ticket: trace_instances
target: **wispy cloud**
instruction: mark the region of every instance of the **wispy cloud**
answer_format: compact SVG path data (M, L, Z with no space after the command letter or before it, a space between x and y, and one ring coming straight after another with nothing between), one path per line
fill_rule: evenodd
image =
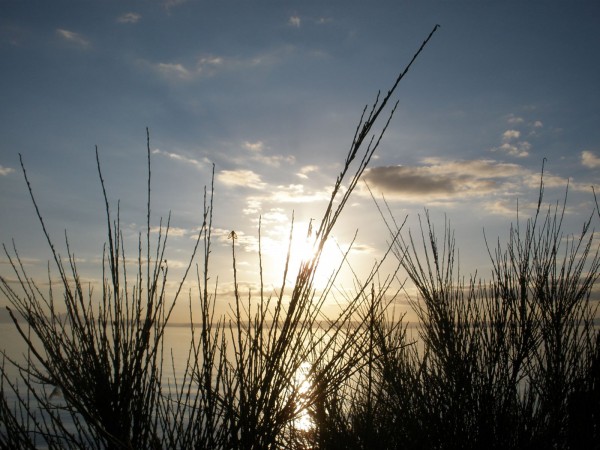
M289 25L298 28L301 26L301 19L299 16L295 15L294 15L290 17L288 21Z
M121 15L116 19L118 23L128 24L130 23L134 24L138 22L141 18L141 15L137 13L132 12L128 12Z
M526 141L520 141L515 143L505 142L498 147L493 148L492 151L501 151L511 156L522 158L529 156L529 152L531 148L531 144Z
M301 184L290 184L286 186L282 185L277 186L272 192L268 200L278 203L310 203L330 200L330 190L311 191L307 191L305 186Z
M520 124L524 122L524 120L522 117L514 115L512 113L507 116L507 122L512 125L516 124Z
M250 151L252 160L256 161L262 164L272 167L280 167L282 163L291 164L295 163L295 157L292 155L265 155L263 150L267 149L266 145L262 141L258 141L254 142L245 141L242 145L244 149Z
M213 55L204 55L199 57L194 60L182 61L155 62L142 59L138 59L137 63L142 67L160 74L166 79L172 81L194 81L216 76L224 72L241 72L260 67L275 66L298 51L294 46L284 45L269 51L260 53L253 56L241 57L232 57Z
M251 195L246 198L246 206L243 212L247 215L256 215L264 212L265 208L272 209L273 205L308 204L314 204L320 202L326 202L330 199L331 191L327 188L313 191L308 189L302 184L276 185L269 185L265 184L260 195Z
M596 168L600 167L600 158L592 152L590 151L582 151L581 154L581 164L586 167L591 168Z
M164 4L165 9L170 10L170 8L176 7L183 4L187 2L189 0L164 0L163 4Z
M255 236L249 235L240 230L227 230L222 228L214 228L212 231L212 236L217 238L216 239L223 244L230 246L232 237L232 231L235 233L235 238L236 244L242 247L245 252L250 252L257 253L259 248L258 242L258 238Z
M154 70L166 79L170 80L185 81L192 81L204 77L208 77L216 74L218 68L224 65L225 61L223 57L210 56L199 58L195 64L186 64L178 62L159 62L157 63L140 60L139 63Z
M313 172L317 172L319 170L318 166L312 165L306 165L308 166L303 166L300 170L296 175L301 178L304 179L308 179L309 177L308 175Z
M252 142L246 141L243 143L243 147L248 150L250 150L254 152L261 152L264 150L265 146L263 142L262 141Z
M217 180L226 185L232 187L245 187L253 189L262 190L268 185L262 181L260 175L250 170L223 170L217 174Z
M56 31L57 35L64 40L69 42L82 48L87 48L90 46L90 42L80 34L69 30L59 28Z
M185 237L190 235L194 233L194 230L189 230L184 228L176 227L169 227L168 233L170 237ZM155 226L150 229L151 233L155 233L157 234L160 232L165 233L167 228L163 227Z
M14 170L14 169L0 165L0 176L5 176L15 171Z
M154 66L162 75L168 78L175 78L183 80L187 80L191 79L193 74L182 64L166 63L159 63Z
M151 153L162 155L174 160L179 161L188 165L194 167L198 169L202 169L205 165L204 163L193 158L187 157L187 156L172 152L163 151L159 149L154 149Z

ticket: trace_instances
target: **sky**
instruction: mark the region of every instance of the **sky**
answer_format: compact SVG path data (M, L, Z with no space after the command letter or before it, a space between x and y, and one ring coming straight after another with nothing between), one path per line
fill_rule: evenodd
M239 281L245 289L257 290L259 217L267 288L279 287L293 215L295 254L301 254L308 222L321 218L364 107L373 103L379 90L385 93L436 24L440 27L401 83L393 99L400 104L364 177L377 199L384 195L398 220L408 216L406 230L418 231L418 218L428 209L439 233L448 219L455 233L462 271L489 278L489 261L483 237L505 241L517 211L525 218L536 202L541 170L544 164L547 203L560 202L569 183L566 230L576 233L595 205L591 187L600 185L600 4L596 1L425 0L331 1L240 0L48 1L0 0L0 241L11 248L13 239L26 268L35 277L43 277L51 256L28 193L19 161L21 155L41 212L59 253L65 256L64 234L66 229L83 280L93 284L101 274L102 246L106 239L104 207L94 152L97 145L108 196L114 212L119 199L122 225L131 258L136 255L135 237L144 230L146 198L146 127L150 133L153 228L171 213L168 259L174 283L190 255L202 217L204 186L210 186L214 163L214 222L211 273L219 283L219 306L225 310L232 279L230 230L235 230ZM335 231L323 263L326 275L357 232L351 253L354 270L363 278L385 252L388 233L363 182L359 183ZM14 280L5 255L1 255L1 276Z

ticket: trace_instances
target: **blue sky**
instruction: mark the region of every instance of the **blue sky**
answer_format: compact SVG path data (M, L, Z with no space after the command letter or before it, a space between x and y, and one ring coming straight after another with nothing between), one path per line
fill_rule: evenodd
M300 237L310 219L320 217L364 106L372 103L378 90L386 91L436 23L442 25L398 89L399 108L365 178L377 196L383 191L397 217L407 215L414 230L418 214L429 208L441 231L445 214L455 229L465 273L476 269L486 278L487 260L482 231L505 239L518 202L524 215L536 199L542 160L546 158L547 201L560 199L570 179L567 225L576 231L593 206L592 186L600 182L600 4L595 1L235 1L31 1L1 0L0 5L0 241L10 246L13 238L31 273L43 273L49 254L26 189L17 156L21 153L49 230L59 244L66 228L85 279L93 282L101 272L98 262L105 237L103 207L93 148L98 145L110 200L120 199L125 237L135 237L144 224L146 126L151 134L154 218L172 213L169 261L174 271L184 264L201 217L203 191L215 163L215 245L212 269L226 292L231 279L227 232L235 229L240 245L240 277L248 287L256 284L257 217L262 216L265 254L272 285L277 285L293 212ZM343 249L358 228L354 254L356 267L364 270L382 256L387 232L362 184L333 235ZM3 276L12 277L3 256L0 261Z

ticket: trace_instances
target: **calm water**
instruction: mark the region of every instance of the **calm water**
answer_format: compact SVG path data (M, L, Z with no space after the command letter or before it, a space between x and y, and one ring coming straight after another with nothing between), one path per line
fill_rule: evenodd
M189 326L171 326L166 328L164 339L164 356L163 383L173 385L175 381L180 386L183 379L192 337L192 332ZM0 348L11 358L23 364L27 358L27 346L14 325L10 323L0 323ZM301 392L306 392L310 387L307 375L311 364L305 363L297 373L295 381ZM40 386L53 401L56 406L64 405L64 401L60 392L55 390L53 385ZM296 420L295 425L298 429L308 431L313 425L309 415L306 411ZM12 364L5 363L5 371L11 380L18 380L18 371ZM16 397L8 388L5 394L10 405L14 404ZM67 427L71 428L72 424L67 423ZM69 417L65 416L69 422Z

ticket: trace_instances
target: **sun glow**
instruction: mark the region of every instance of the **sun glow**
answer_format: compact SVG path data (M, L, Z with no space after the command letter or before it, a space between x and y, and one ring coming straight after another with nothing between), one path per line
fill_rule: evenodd
M315 240L314 233L309 232L311 226L306 222L296 222L290 235L290 224L280 224L276 227L271 227L268 234L263 236L261 242L261 252L264 258L265 274L269 274L270 281L276 284L280 282L287 262L286 284L289 286L295 282L303 264L310 266L313 262L317 265L313 275L313 287L318 290L326 288L331 278L341 266L347 266L344 262L344 254L348 249L348 245L340 243L335 237L328 237L319 253L318 244ZM341 283L341 278L336 280L336 284Z
M316 263L316 270L314 274L314 287L317 289L324 289L327 285L329 281L343 262L344 253L334 238L329 238L325 243L319 254L318 243L315 243L313 238L305 236L298 236L293 238L290 253L290 269L292 269L291 275L295 276L302 264L307 264Z

